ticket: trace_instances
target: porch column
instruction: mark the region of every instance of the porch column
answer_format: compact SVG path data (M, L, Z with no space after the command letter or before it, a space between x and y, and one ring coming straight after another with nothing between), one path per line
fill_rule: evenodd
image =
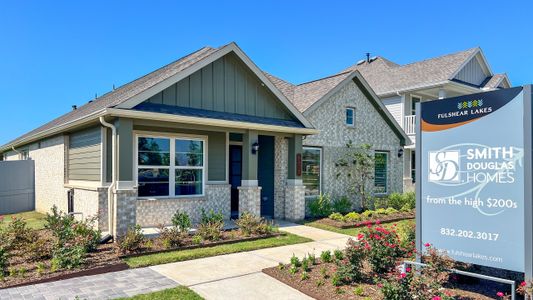
M253 145L258 142L258 132L253 130L248 130L243 134L242 159L242 175L241 186L238 187L239 193L239 215L245 212L248 212L259 217L261 213L261 204L260 200L261 194L261 189L258 185L257 175L258 159L257 153L253 153Z
M117 237L123 236L129 228L136 224L136 215L137 189L134 185L133 171L134 161L133 155L134 151L133 122L131 119L118 118L114 124L117 130L117 139L116 143L117 159L117 179L114 197L114 223L115 223L113 235Z
M305 219L305 188L302 179L302 154L303 150L302 143L302 136L297 134L296 134L288 139L288 173L287 184L285 188L285 218L292 221L297 221Z

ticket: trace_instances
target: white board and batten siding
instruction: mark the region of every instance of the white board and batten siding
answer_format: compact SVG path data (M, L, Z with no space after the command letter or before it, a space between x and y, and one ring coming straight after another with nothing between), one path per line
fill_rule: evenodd
M382 102L394 118L399 125L403 128L403 117L402 100L400 96L394 96L396 97L384 98L383 97Z
M68 176L69 180L92 181L101 181L101 171L102 153L101 149L102 135L101 127L97 126L69 134L68 166Z

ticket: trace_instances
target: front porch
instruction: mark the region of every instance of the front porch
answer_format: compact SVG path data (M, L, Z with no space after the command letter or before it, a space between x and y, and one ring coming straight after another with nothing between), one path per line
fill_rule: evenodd
M304 188L301 177L302 134L279 131L242 128L234 128L155 121L143 119L117 118L113 121L116 127L117 155L116 163L117 177L114 194L114 224L112 230L115 235L123 235L131 226L155 227L161 224L170 225L173 214L177 211L186 212L194 223L200 222L202 211L221 213L226 220L237 217L245 212L273 219L302 220L305 215ZM107 218L107 201L100 201L100 217ZM107 147L107 151L112 151L112 147Z

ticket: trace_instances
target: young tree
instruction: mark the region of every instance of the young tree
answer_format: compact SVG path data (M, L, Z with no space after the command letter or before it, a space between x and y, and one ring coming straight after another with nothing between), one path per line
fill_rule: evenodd
M369 144L362 144L359 146L354 146L351 140L346 144L347 150L343 157L336 162L336 167L337 167L345 171L344 174L348 179L349 185L349 191L357 196L359 196L361 201L361 206L364 210L368 208L368 202L372 196L372 190L375 168L375 159L373 151L371 150L372 146ZM343 172L339 171L337 174L337 178L343 175Z

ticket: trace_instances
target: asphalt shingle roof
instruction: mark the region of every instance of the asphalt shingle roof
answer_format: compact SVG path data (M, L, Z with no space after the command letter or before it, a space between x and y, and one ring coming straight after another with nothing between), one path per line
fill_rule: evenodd
M452 75L460 69L463 64L480 48L472 48L467 50L421 61L404 65L400 65L390 61L382 57L378 57L370 62L365 62L353 65L347 68L335 75L309 82L296 85L266 73L269 78L301 112L305 111L356 70L359 71L364 78L378 96L382 96L405 90L423 87L441 83L451 79ZM495 82L495 79L488 81ZM485 86L489 86L488 82Z
M487 78L487 80L481 84L483 88L489 89L493 89L498 88L498 87L504 78L506 78L506 74L496 74L491 77Z
M216 52L219 48L204 47L199 50L171 63L135 80L107 93L102 96L43 125L27 133L8 143L9 144L13 143L28 137L70 122L97 112L103 109L113 107L120 104L141 92L170 77L186 69L192 65Z

